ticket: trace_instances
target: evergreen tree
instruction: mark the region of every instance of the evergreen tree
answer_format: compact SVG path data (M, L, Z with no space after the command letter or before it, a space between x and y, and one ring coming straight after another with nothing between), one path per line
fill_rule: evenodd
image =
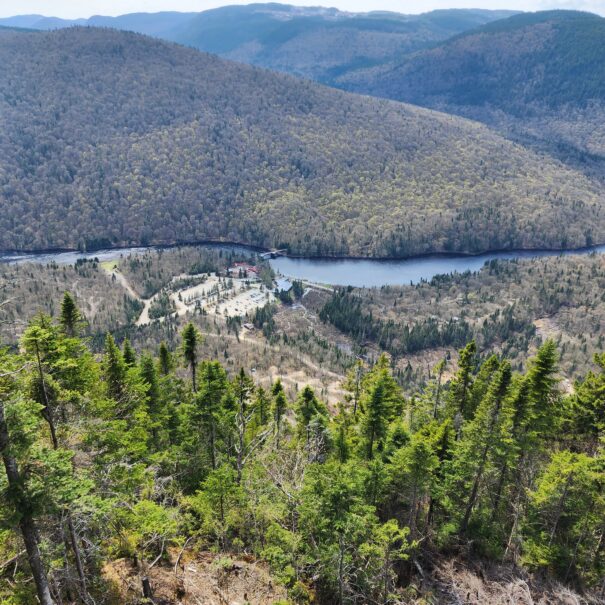
M113 399L119 401L124 397L126 389L126 377L127 367L121 352L117 346L113 337L108 333L105 340L103 363L104 375L108 396Z
M468 403L470 392L473 382L473 375L476 363L476 356L477 350L475 341L472 341L459 351L458 371L450 386L450 407L453 409L452 416L458 413L464 418L468 419L471 416Z
M155 364L153 358L149 355L142 355L140 362L140 375L145 387L147 408L152 428L152 435L155 449L158 450L161 444L160 434L163 430L168 419L161 396L160 387Z
M365 442L366 456L369 461L373 458L375 448L387 434L388 416L384 386L382 382L378 381L377 383L371 386L364 403L364 414L362 422L362 429Z
M172 371L174 363L170 352L165 342L161 342L159 349L159 364L160 372L163 376L167 376Z
M82 318L74 299L70 293L65 291L61 305L60 320L60 324L67 336L72 337L76 336L78 331L79 326L82 320Z
M194 400L192 413L194 424L205 440L210 463L213 470L219 466L218 455L218 429L222 419L222 404L229 394L230 386L226 372L219 362L211 361L202 363L200 374L200 385Z
M360 395L361 395L362 381L364 373L364 365L362 361L358 359L352 368L348 371L345 382L343 386L344 390L349 394L347 396L353 405L353 414L356 415L358 410Z
M506 442L509 438L509 416L505 412L504 403L511 380L511 371L510 364L504 361L494 376L487 392L480 404L473 420L464 426L461 438L457 445L452 462L453 473L450 479L450 488L454 494L458 491L461 501L455 507L461 506L462 518L460 524L460 534L466 535L471 517L481 495L480 489L487 475L492 469L490 465L494 452L499 448L508 446ZM457 490L455 484L459 484Z
M270 400L265 390L260 385L256 390L256 396L254 404L254 408L256 413L256 421L259 426L265 426L269 422L270 406Z
M403 412L403 398L399 387L390 372L389 359L383 354L374 367L365 377L363 385L363 392L361 398L361 406L363 410L363 415L361 421L361 429L364 439L364 445L367 459L372 459L376 445L382 450L387 432L389 422Z
M137 362L136 353L129 339L125 337L123 344L123 360L127 367L131 368L136 366Z
M559 380L557 376L557 369L558 356L555 341L547 340L539 349L536 355L531 361L527 376L529 383L529 394L532 413L531 424L531 430L535 433L546 439L555 434L560 427L563 411L561 397L557 387Z
M296 406L296 413L300 434L308 433L307 429L312 420L318 415L325 417L328 414L325 405L318 400L312 388L307 385L303 389L298 396Z
M591 450L596 451L605 438L605 353L601 353L594 356L594 361L599 373L590 371L584 379L575 383L574 394L571 398L570 423L579 439L586 438L590 441Z
M351 449L349 439L349 423L345 413L342 410L336 421L336 435L334 441L334 448L339 462L343 463L347 462L351 454Z
M288 403L281 380L279 378L272 386L271 392L273 397L273 416L275 428L276 440L276 445L279 449L280 437L281 437L283 418L288 410Z
M431 495L434 488L435 478L434 474L439 464L439 460L430 443L422 434L415 434L409 444L399 449L393 456L390 466L390 489L399 506L403 506L408 514L401 520L409 528L412 539L416 539L422 509L425 509L424 519L426 519Z
M236 402L237 408L235 417L237 440L235 445L236 459L237 483L241 482L243 468L247 453L248 444L247 441L247 429L254 412L250 410L251 404L251 400L254 390L254 382L245 372L242 367L232 384L232 389Z
M10 432L7 417L6 401L11 398L14 379L19 370L7 359L3 358L0 367L0 454L3 460L8 488L7 494L9 502L17 519L33 578L35 583L38 600L41 605L55 605L55 600L52 598L47 574L40 550L40 544L39 533L34 516L34 508L15 454L19 449L23 450L24 443L31 439L30 435L25 434L18 437L16 445ZM32 421L22 423L23 428L31 430Z
M525 373L513 375L509 361L491 357L477 368L467 360L465 417L459 407L464 375L443 386L444 409L437 400L438 376L406 404L385 356L361 379L357 416L348 400L342 401L334 418L309 386L300 390L295 404L298 435L286 440L288 400L279 379L268 393L256 387L244 368L231 378L219 361L199 360L196 392L173 373L172 365L146 354L130 369L112 337L107 335L102 359L99 363L85 345L48 316L37 316L24 332L19 350L0 352L0 452L6 472L0 479L0 561L18 559L24 544L30 567L19 564L17 573L0 563L0 601L20 605L102 601L106 585L97 570L119 558L139 576L139 591L148 599L154 598L150 565L166 566L167 553L184 546L191 535L220 553L246 552L270 562L272 575L286 586L290 600L357 605L400 601L399 573L415 574L416 565L464 540L484 557L498 560L508 556L527 568L555 575L561 582L601 590L605 573L605 471L602 417L605 355L596 358L598 369L577 382L575 392L563 400L558 390L556 349L550 341L541 346ZM276 435L276 447L266 443L272 429ZM400 565L411 554L415 559L410 566Z
M574 453L564 450L553 454L549 464L545 467L529 497L529 508L522 531L525 540L523 561L533 567L554 569L564 581L571 579L577 580L583 570L591 569L592 582L597 578L602 583L605 571L602 542L605 530L605 461L602 456L594 458L583 453Z
M191 371L192 388L195 393L197 389L196 380L196 373L198 361L197 352L197 348L201 341L201 335L195 326L190 322L185 327L182 333L182 349L184 358Z

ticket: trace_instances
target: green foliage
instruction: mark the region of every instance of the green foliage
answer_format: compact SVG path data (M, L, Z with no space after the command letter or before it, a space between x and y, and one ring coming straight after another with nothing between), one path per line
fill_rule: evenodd
M465 322L451 320L443 326L433 318L411 324L398 325L392 320L384 321L362 311L362 300L350 294L348 290L343 289L336 292L332 298L322 308L319 315L322 321L329 322L345 333L350 335L359 342L374 341L383 349L394 355L400 355L414 353L430 347L451 346L460 346L468 340L472 333L469 325Z
M150 307L149 312L149 317L151 320L168 316L176 311L176 307L168 293L162 293L156 298L155 298Z
M126 338L123 343L123 350L122 350L124 362L128 367L132 367L137 364L136 354L128 338Z
M174 365L171 353L168 348L165 342L161 342L159 349L159 363L160 373L164 376L168 375L172 370Z
M549 464L543 470L534 489L530 494L526 526L527 542L524 549L524 562L534 568L548 568L566 580L577 579L583 569L587 571L587 578L594 580L603 577L604 566L602 559L594 558L600 547L598 536L602 535L605 512L605 500L602 487L605 479L604 457L594 458L585 454L562 451L553 454Z
M72 337L76 335L81 319L80 313L73 298L70 293L66 291L62 300L61 309L60 322L67 335Z
M353 414L353 401L343 401L336 416L310 387L301 388L291 410L281 381L273 383L270 393L256 385L244 368L231 376L219 362L197 357L198 387L176 376L171 364L145 353L129 368L111 335L107 337L103 359L96 361L79 339L68 336L62 326L41 315L26 329L20 350L0 353L0 451L7 469L18 468L17 480L9 474L0 477L0 552L9 555L18 547L24 524L35 524L34 541L42 545L42 572L66 601L75 584L64 568L75 566L78 551L89 591L96 602L103 603L107 590L101 569L115 557L125 557L144 570L151 565L168 565L172 550L187 543L194 552L211 548L226 567L241 551L265 560L293 601L347 604L394 602L402 598L403 578L415 574L412 562L460 547L494 560L509 559L570 584L597 588L603 580L604 467L601 418L602 376L591 372L568 397L558 389L556 346L545 341L523 373L514 372L508 359L493 357L478 361L474 342L461 350L459 372L442 384L444 405L435 405L436 382L415 398L405 399L393 376L389 359L385 355L359 377L359 410ZM10 605L24 605L30 598L27 565L14 577ZM72 521L77 549L65 545L66 516Z
M201 335L193 323L189 322L184 328L182 334L182 352L185 363L189 366L191 373L193 390L196 391L196 370L198 362L198 354L197 349L198 345L201 340Z

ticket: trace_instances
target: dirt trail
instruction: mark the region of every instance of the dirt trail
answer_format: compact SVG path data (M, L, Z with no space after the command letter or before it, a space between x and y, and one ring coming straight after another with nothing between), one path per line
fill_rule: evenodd
M110 276L115 277L116 281L126 290L131 297L137 300L144 301L132 287L126 278L119 270L115 268L109 271Z

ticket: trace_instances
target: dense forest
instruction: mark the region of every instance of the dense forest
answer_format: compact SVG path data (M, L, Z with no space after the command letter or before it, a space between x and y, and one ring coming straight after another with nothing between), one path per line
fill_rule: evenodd
M544 11L535 13L524 13L493 22L451 38L429 49L403 60L394 73L385 72L376 83L376 91L391 98L429 104L442 100L453 105L491 105L512 113L528 114L536 106L556 107L585 105L592 100L603 100L605 96L604 52L602 42L605 31L605 19L594 14L570 11Z
M453 37L433 47L410 56L402 56L390 64L353 71L342 76L338 85L348 89L434 108L482 121L509 137L531 147L542 149L585 171L605 175L605 137L602 125L605 102L605 54L603 40L605 33L605 19L594 14L571 11L543 11L517 15L491 23Z
M438 250L475 251L488 248L580 246L602 240L605 222L600 190L584 176L505 140L475 123L409 106L352 95L211 56L134 34L109 30L75 28L47 33L0 32L0 199L4 211L0 219L0 247L8 249L75 247L214 239L238 240L313 255L346 255L400 256Z
M537 598L556 589L555 579L596 601L605 589L604 409L605 357L595 354L595 369L576 383L574 393L565 397L558 386L556 345L547 340L522 373L513 372L507 359L495 356L479 362L474 341L462 348L458 371L447 380L439 373L419 397L406 399L392 376L389 360L384 355L371 367L359 365L350 372L342 404L330 410L308 386L291 401L278 380L268 389L259 388L245 368L228 374L219 362L199 356L198 345L204 337L191 323L184 327L178 350L161 345L156 356L117 344L110 335L98 360L78 336L82 319L71 295L65 294L57 323L40 314L24 331L19 351L4 351L0 358L0 450L5 470L0 479L0 565L2 602L12 605L67 603L142 603L161 592L165 603L187 602L188 584L176 581L206 551L222 555L222 569L234 569L236 558L263 561L284 593L282 603L422 603L437 587L417 581L446 556L511 563L537 575L526 576L525 589ZM166 586L153 583L160 570L175 576L175 594L166 597ZM116 566L130 574L124 586L117 579Z

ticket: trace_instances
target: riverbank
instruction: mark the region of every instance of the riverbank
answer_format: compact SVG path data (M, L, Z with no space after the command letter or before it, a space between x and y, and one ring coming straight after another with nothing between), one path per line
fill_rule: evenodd
M432 251L402 256L325 255L320 256L280 253L279 256L294 259L318 261L361 260L390 262L395 261L410 261L428 258L469 258L490 255L508 254L517 255L535 255L586 254L592 252L605 252L605 243L588 246L569 248L493 248L476 251ZM80 250L76 248L58 248L15 250L5 249L0 251L0 262L46 255L75 254L87 257L94 257L99 254L118 253L130 253L137 250L166 250L188 246L197 247L213 247L240 248L254 253L265 254L271 253L272 249L263 246L232 240L199 240L193 241L141 245L101 247L84 250Z
M591 247L564 250L554 249L497 250L480 254L470 253L448 253L428 254L399 259L351 257L311 257L281 256L269 260L273 269L284 276L305 281L330 285L365 287L412 284L431 279L437 275L478 271L487 262L495 260L518 260L530 258L565 255L583 255L605 252L605 244ZM41 263L74 264L79 260L97 258L100 262L116 260L131 254L142 254L151 250L166 250L189 247L220 249L239 252L244 255L253 255L265 249L234 242L208 242L177 245L102 249L88 252L69 251L30 253L16 253L0 254L0 260L9 263L34 262Z

